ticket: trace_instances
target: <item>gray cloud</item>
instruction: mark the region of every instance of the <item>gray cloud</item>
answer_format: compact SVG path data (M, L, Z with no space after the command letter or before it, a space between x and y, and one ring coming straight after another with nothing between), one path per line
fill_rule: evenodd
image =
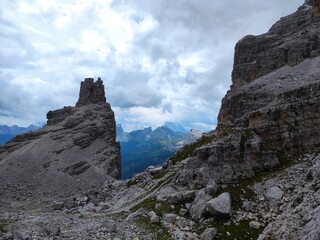
M7 1L3 3L0 12L0 65L1 71L0 124L15 124L26 125L43 119L47 111L67 105L74 105L77 99L80 81L87 77L102 77L106 86L107 99L114 108L118 122L123 124L126 131L145 126L157 127L167 121L183 123L187 126L208 130L214 127L222 98L230 85L234 44L246 34L259 34L267 31L277 19L294 11L304 0L263 1L259 0L232 0L228 1L210 0L181 0L177 1L161 0L114 1L109 5L104 1L100 0L84 2L42 1Z

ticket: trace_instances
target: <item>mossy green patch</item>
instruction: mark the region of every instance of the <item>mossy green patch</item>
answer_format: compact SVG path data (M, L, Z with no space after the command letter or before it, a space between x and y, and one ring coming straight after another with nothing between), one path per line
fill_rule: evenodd
M252 229L249 225L250 220L243 220L238 222L230 224L226 222L222 221L214 221L204 224L202 224L196 227L195 232L200 235L206 230L204 229L210 228L212 227L217 228L217 234L215 238L215 239L226 240L253 240L257 239L260 233L262 233L263 229L264 228L258 229Z
M172 238L170 234L167 230L162 227L160 223L151 223L151 222L149 218L144 216L139 216L135 221L136 223L154 235L154 239L157 240L168 240L172 239Z
M219 195L224 192L230 192L233 210L237 210L241 208L243 200L253 200L256 196L252 188L254 184L264 181L275 176L280 172L292 165L294 162L293 158L289 156L282 152L277 152L276 156L278 157L280 164L271 171L264 172L260 172L256 173L253 177L247 179L241 180L238 183L229 185L225 188L220 190L213 195L213 197L217 197Z
M6 232L5 226L4 225L0 223L0 232Z
M171 160L173 164L175 164L185 159L189 156L198 148L204 145L208 144L212 142L214 138L214 136L204 136L196 142L185 146L181 149L173 156L169 159Z
M156 209L156 204L158 203L155 198L148 198L146 199L137 205L130 209L130 211L134 212L141 208L144 208L148 210L149 211L154 211L158 216L162 216L164 213L168 213L173 211L170 205L166 202L159 202L159 204L157 208Z
M167 171L162 170L162 171L159 172L152 176L152 179L159 179L165 176L167 172Z
M130 187L135 185L139 183L140 182L136 179L132 179L128 181L126 185L128 186L126 187Z
M4 222L0 222L0 232L6 233L8 231L7 226L8 228L8 223Z

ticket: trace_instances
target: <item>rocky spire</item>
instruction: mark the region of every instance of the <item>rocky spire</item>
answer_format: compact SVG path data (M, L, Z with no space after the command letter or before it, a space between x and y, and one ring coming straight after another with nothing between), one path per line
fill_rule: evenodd
M85 78L85 80L81 82L81 84L78 103L77 101L76 106L77 107L93 103L101 103L106 102L106 100L103 82L100 77L95 83L93 78Z

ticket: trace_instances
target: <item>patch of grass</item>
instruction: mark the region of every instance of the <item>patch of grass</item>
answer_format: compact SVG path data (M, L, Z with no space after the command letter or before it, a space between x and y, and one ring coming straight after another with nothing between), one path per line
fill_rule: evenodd
M163 228L162 228L160 223L151 223L149 218L148 217L140 216L135 221L136 223L151 233L154 234L154 239L157 240L167 240L172 239L172 238L169 232Z
M202 224L196 227L195 232L200 235L204 232L205 229L210 228L212 227L217 228L217 234L215 238L215 239L226 240L256 240L261 232L262 234L263 228L259 229L260 230L254 229L252 229L249 225L250 220L243 220L236 223L230 224L226 224L226 222L224 221L216 221L218 222L213 221L205 224Z
M170 205L166 202L160 202L159 208L156 208L156 206L157 202L155 198L147 198L142 202L130 209L130 211L134 212L141 208L144 208L148 210L149 211L154 211L158 216L162 216L165 213L169 213L173 211Z
M135 179L132 179L128 181L126 185L128 186L126 187L130 187L135 185L139 183L139 180Z
M241 180L241 182L229 186L223 189L221 189L213 195L213 197L217 197L219 195L224 192L226 192L230 193L231 200L232 204L232 209L235 210L239 210L242 206L242 204L244 199L248 200L252 200L257 196L251 188L255 181L252 179L247 179L245 180Z
M211 143L214 138L214 136L204 136L196 142L185 146L181 149L173 156L169 159L172 161L172 164L175 164L185 159L189 156L198 148L204 145Z
M7 231L7 224L3 223L0 222L0 232L6 233Z
M280 172L292 165L294 162L293 158L282 152L277 152L276 156L278 157L280 164L276 167L269 171L265 172L259 172L255 173L255 175L250 178L242 180L235 184L231 184L225 188L220 190L213 195L213 197L217 197L219 195L224 192L230 192L233 210L239 210L242 206L243 200L252 200L257 196L252 189L252 186L257 183L264 181L275 176Z
M152 179L159 179L163 177L164 177L167 172L168 171L166 171L163 170L159 172L152 176Z
M277 172L281 171L285 169L290 166L295 162L293 157L290 156L283 152L279 151L276 154L277 158L278 158L280 163L279 166L278 166L272 171L274 172L276 171Z

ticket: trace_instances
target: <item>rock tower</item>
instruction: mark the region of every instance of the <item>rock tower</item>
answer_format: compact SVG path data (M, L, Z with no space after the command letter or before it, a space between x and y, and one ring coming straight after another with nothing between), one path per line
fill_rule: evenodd
M5 189L4 196L14 195L17 190L14 186L19 186L19 194L23 196L31 195L40 197L55 196L65 196L75 194L93 188L102 186L105 180L114 178L118 179L121 177L120 160L120 147L116 140L116 125L113 112L110 106L106 101L103 83L100 78L96 82L91 78L87 78L82 82L77 107L65 107L61 109L47 112L48 121L46 126L36 131L16 136L15 138L0 149L0 188Z

